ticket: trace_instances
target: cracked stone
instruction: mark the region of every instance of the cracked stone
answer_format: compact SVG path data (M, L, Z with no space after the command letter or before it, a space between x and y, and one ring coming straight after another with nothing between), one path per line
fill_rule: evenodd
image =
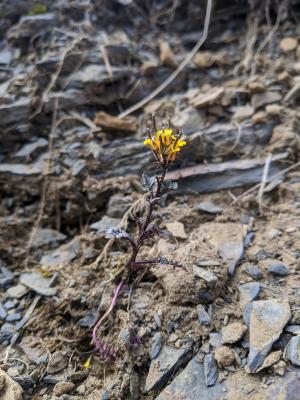
M191 355L191 351L189 348L185 349L179 349L164 345L158 356L154 359L151 362L148 375L146 379L145 391L148 392L154 390L159 390L163 388L166 384L171 376L182 366L187 362Z
M188 364L185 368L159 395L155 400L171 400L178 399L199 400L199 396L206 400L219 400L224 397L225 386L221 383L217 383L213 386L206 387L204 368L203 364L197 362L195 356Z
M273 299L271 300L266 300L256 301L252 303L252 309L250 319L250 349L247 362L247 372L254 373L260 368L272 347L273 343L278 340L284 328L291 316L290 306L287 302L277 299Z

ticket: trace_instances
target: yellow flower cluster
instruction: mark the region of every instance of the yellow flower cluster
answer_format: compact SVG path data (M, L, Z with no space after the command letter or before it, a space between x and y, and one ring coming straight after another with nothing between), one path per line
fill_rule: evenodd
M166 166L171 162L176 159L176 155L180 152L181 148L186 145L186 141L180 139L181 137L181 132L175 134L172 129L163 129L155 132L153 137L149 132L149 138L144 141L144 144L150 148L153 152L156 159L161 165Z

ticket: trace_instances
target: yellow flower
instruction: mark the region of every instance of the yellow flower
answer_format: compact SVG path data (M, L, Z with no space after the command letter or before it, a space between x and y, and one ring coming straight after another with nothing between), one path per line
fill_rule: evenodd
M91 366L91 356L90 356L83 365L83 366L85 369L89 369Z
M148 138L144 140L144 144L150 148L153 152L156 159L162 166L166 167L168 164L176 159L176 155L180 152L181 148L186 145L186 141L180 139L181 137L181 132L176 133L170 128L167 129L155 130L152 136L148 130ZM154 122L154 130L155 128L155 120Z

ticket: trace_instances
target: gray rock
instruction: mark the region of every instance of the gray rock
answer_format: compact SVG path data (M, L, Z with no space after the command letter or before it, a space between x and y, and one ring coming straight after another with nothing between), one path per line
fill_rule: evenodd
M193 358L184 369L159 395L155 400L173 400L177 399L188 400L199 400L200 398L204 400L221 400L224 396L224 392L226 389L224 385L225 384L217 383L213 386L209 387L206 386L204 369L203 365L197 362L195 358Z
M218 279L216 275L212 272L204 268L197 266L199 265L194 265L193 268L194 273L206 282L209 287L215 287L217 283Z
M124 67L112 67L113 78L110 74L105 66L106 65L93 64L89 64L78 71L72 74L70 78L68 75L67 82L70 80L70 86L77 87L81 85L91 85L90 87L98 85L98 87L102 84L111 83L114 81L116 82L121 79L128 76L133 73L133 69ZM103 99L101 104L108 104L107 99Z
M53 13L45 13L29 16L24 16L20 19L19 23L11 28L8 34L10 40L24 39L24 38L28 39L34 36L38 35L39 31L45 30L55 26L58 22L57 16Z
M97 318L97 313L88 313L88 314L79 320L77 322L78 325L82 327L87 327L91 328L96 322Z
M53 110L57 98L61 109L62 110L73 108L76 108L90 103L89 96L81 90L67 90L63 92L51 92L47 97L45 104L45 112L47 113Z
M198 318L199 322L203 325L208 326L212 323L210 315L206 312L206 311L203 305L198 305L197 308Z
M263 276L263 274L259 267L251 264L249 265L246 266L245 270L253 279L261 279Z
M196 205L195 208L197 210L205 212L211 214L216 214L221 213L223 212L223 208L211 202L205 201L206 202L201 202Z
M223 245L220 249L220 254L224 260L225 259L228 263L228 273L233 276L235 269L237 265L241 259L244 253L244 243L241 241L237 241L235 242L228 242Z
M35 162L31 164L2 163L0 166L0 173L6 173L14 175L26 176L39 175L43 172L45 164L45 159L46 158L42 157Z
M283 277L288 275L289 274L289 270L287 266L285 264L275 261L277 262L272 262L268 268L268 273L269 271L272 275L279 276Z
M94 223L90 226L92 230L98 231L96 232L99 233L103 233L108 229L114 227L118 227L120 223L121 219L116 218L112 218L105 215L98 221Z
M50 245L57 244L57 243L66 239L66 235L63 234L53 229L48 229L44 228L42 229L38 229L36 232L32 245L33 248L36 248L41 247L45 245Z
M218 377L218 371L217 364L212 354L206 354L204 358L204 362L203 364L204 368L205 382L207 387L215 385L216 382Z
M154 334L152 345L149 353L150 357L151 360L155 359L158 355L161 349L162 345L162 336L160 332L158 332Z
M13 103L9 104L2 104L0 107L0 127L5 127L12 124L23 122L27 122L30 114L30 106L31 100L28 96L28 98L21 98ZM4 133L0 133L0 136Z
M296 366L300 366L300 335L295 335L297 336L292 337L287 345L285 349L284 355L285 359L289 360L292 364Z
M169 378L178 371L178 369L184 365L188 361L191 356L191 349L180 349L164 345L158 356L153 360L151 362L148 375L146 379L145 391L148 392L154 390L159 390L165 386Z
M14 377L14 380L20 384L24 390L26 390L33 387L36 383L36 380L30 375L21 375Z
M81 160L79 159L72 164L71 168L71 172L72 176L77 176L85 169L86 165L87 165L85 160Z
M4 303L4 307L8 310L9 310L15 307L15 302L10 300L8 300Z
M284 328L291 316L290 307L287 302L280 300L273 299L271 300L262 300L253 302L250 320L250 349L247 362L248 372L255 373L263 363L273 344L280 336Z
M78 255L80 251L80 240L79 238L75 238L70 242L65 244L43 256L40 261L41 264L45 266L57 266L62 265L65 263L70 262L75 259Z
M6 322L1 326L0 333L0 343L7 341L10 341L16 331L16 326L8 322Z
M220 333L215 332L211 332L209 335L209 341L210 345L216 348L222 346L222 337Z
M250 324L250 320L253 304L251 301L250 303L246 304L244 308L243 315L243 319L245 324L249 329Z
M263 249L261 249L255 253L254 256L257 261L260 261L265 260L269 258L273 258L274 257L274 253L270 251Z
M206 118L204 113L192 107L188 107L180 111L173 116L171 121L173 126L179 129L183 130L187 133L192 133L199 130L200 129L204 126Z
M7 312L2 303L0 301L0 319L5 320L7 315Z
M269 91L270 92L260 93L254 94L251 99L251 105L256 109L260 108L268 104L274 103L280 101L282 97L282 95L281 94L277 92L273 92Z
M15 157L20 158L27 158L29 157L38 149L44 148L48 146L48 142L46 139L42 138L38 138L32 142L25 145L15 154Z
M25 286L42 295L47 296L52 296L56 294L56 289L50 287L51 283L52 283L52 279L48 279L43 277L40 273L36 272L30 272L26 273L22 273L20 277L20 282Z
M256 282L248 282L250 283L243 284L238 286L238 288L240 296L240 304L242 309L250 302L251 302L257 298L259 294L260 290L260 284Z
M122 218L125 213L130 207L132 203L132 197L130 196L123 196L118 194L110 197L107 208L107 216L113 218Z
M284 331L290 333L297 335L300 334L300 325L289 325L285 327Z
M291 371L283 377L280 380L269 387L266 393L265 399L268 400L299 400L300 386L300 373L295 371Z
M15 286L9 288L6 293L7 293L8 297L13 298L19 299L24 296L24 295L28 293L28 288L21 284L19 284Z
M22 316L21 313L12 313L14 314L9 314L6 319L7 322L13 322L21 320Z
M6 65L10 64L13 55L11 50L8 48L6 47L0 50L0 64L2 65Z
M13 279L15 274L10 271L9 269L4 266L2 266L1 269L1 274L3 277ZM0 262L1 264L1 260Z
M52 374L56 374L61 371L65 368L67 367L69 358L68 353L63 351L55 351L51 356L49 361L48 368L47 372L52 375Z

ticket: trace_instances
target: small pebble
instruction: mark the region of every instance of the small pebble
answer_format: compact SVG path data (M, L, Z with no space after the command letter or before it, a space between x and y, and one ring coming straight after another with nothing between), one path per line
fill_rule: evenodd
M198 317L200 324L201 324L205 326L209 326L211 323L211 319L210 315L206 312L205 308L201 305L198 305L197 307Z
M15 307L15 303L13 301L9 300L8 300L4 303L4 307L8 310L9 310Z
M6 319L7 322L13 322L21 320L22 316L21 313L15 313L8 315Z
M60 382L56 384L53 389L53 394L56 396L60 396L67 393L71 392L75 387L75 384L71 382Z
M250 264L246 267L245 271L254 279L261 279L263 276L263 274L259 267L258 267L254 265Z
M285 276L289 275L289 271L288 267L284 264L280 262L273 262L268 268L268 273L269 271L272 275L279 276Z
M234 351L230 348L226 346L221 346L214 351L214 357L217 362L218 366L221 368L227 367L231 365L235 362L235 356Z
M234 322L225 327L223 327L221 332L222 336L222 344L226 344L228 343L230 344L235 343L241 339L247 330L246 326L238 322Z

